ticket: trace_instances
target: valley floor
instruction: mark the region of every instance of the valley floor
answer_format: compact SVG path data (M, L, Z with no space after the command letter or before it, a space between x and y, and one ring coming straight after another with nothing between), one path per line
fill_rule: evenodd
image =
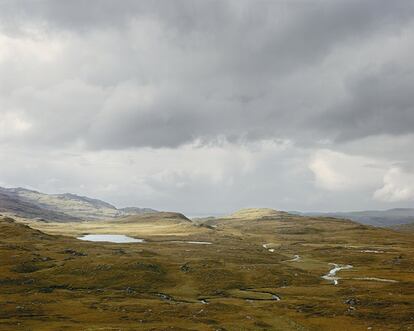
M252 330L414 330L414 239L412 235L364 226L351 222L325 218L300 217L282 213L278 215L217 219L197 225L188 222L156 221L150 226L148 222L125 222L75 223L65 224L34 222L16 222L9 219L0 219L0 330ZM146 240L141 243L118 244L80 241L75 237L87 234L122 234ZM198 240L212 244L197 244Z

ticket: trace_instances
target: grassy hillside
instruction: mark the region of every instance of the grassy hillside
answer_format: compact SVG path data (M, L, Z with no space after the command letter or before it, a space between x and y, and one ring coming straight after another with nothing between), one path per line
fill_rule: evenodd
M203 226L195 225L179 214L158 215L151 218L133 218L103 222L102 228L93 223L54 224L32 223L43 227L42 232L8 219L0 219L0 330L288 330L411 330L414 326L414 238L410 235L329 218L313 218L260 210L250 210L249 215L261 215L256 218L243 216L209 220ZM73 237L83 233L121 233L147 240L143 243L125 244L99 243L79 241ZM330 263L353 266L349 269L338 271L338 285L333 285L333 280L321 278L334 268ZM198 241L208 242L212 244L191 243Z
M392 228L396 226L412 223L414 222L414 208L396 208L392 209L375 211L377 210L362 211L348 212L339 212L321 213L315 212L305 213L295 212L300 215L309 216L332 217L340 219L348 219L367 225L371 225L381 227L388 227Z
M414 234L414 222L411 222L413 223L397 225L392 227L394 230L403 232L412 233Z

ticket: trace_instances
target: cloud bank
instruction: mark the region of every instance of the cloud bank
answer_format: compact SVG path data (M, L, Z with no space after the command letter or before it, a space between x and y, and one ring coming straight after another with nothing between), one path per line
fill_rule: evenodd
M412 204L414 199L410 186L414 165L412 149L414 142L414 99L411 92L414 81L414 5L412 1L300 1L296 2L248 1L121 1L6 1L0 2L0 184L8 186L22 185L52 192L70 191L104 198L121 206L131 204L196 213L229 211L245 206L260 205L284 209L319 210L385 208Z

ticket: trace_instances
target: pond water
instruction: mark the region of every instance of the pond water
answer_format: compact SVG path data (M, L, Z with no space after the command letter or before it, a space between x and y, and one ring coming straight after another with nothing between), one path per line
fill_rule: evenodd
M84 241L101 242L122 243L140 243L145 241L142 239L133 238L125 235L111 234L88 234L90 235L86 235L76 238Z

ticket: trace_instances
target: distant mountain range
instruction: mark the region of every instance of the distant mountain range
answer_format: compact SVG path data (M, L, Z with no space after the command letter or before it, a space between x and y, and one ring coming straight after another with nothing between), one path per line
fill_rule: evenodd
M126 216L156 213L155 209L134 207L118 208L104 201L83 196L79 196L71 193L57 194L47 194L36 191L23 188L6 188L0 187L0 214L14 217L18 217L48 221L66 222L71 221L113 219ZM414 208L396 208L382 211L373 210L369 211L341 212L303 212L291 211L288 213L306 216L318 216L352 220L367 225L382 227L410 229L414 227ZM246 209L231 216L234 218L244 218L248 216L252 213L252 209Z
M382 211L378 211L374 210L370 211L341 212L289 212L292 213L307 216L316 216L331 217L343 219L348 219L367 225L382 227L397 227L408 224L414 224L414 208L396 208Z
M32 219L41 219L47 221L56 221L60 222L71 221L109 219L132 215L136 215L156 212L157 211L149 208L128 207L119 209L108 203L100 200L68 193L62 194L47 194L22 188L4 188L0 187L0 214L4 214L14 216Z

